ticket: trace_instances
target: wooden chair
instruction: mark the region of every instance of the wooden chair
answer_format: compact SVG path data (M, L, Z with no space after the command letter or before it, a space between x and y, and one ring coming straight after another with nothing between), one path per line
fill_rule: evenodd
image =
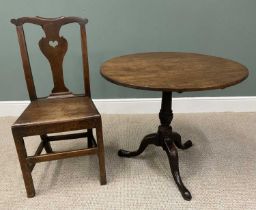
M28 197L35 197L35 191L31 173L36 163L40 162L80 156L98 154L100 173L100 184L106 184L106 179L102 125L101 116L97 110L91 98L89 79L89 67L88 62L85 23L89 22L85 19L74 17L45 18L37 17L23 17L16 19L12 19L11 23L15 24L16 26L27 87L31 102L25 110L12 126L12 131L16 147L26 189ZM48 60L50 64L52 73L54 86L50 95L44 98L38 98L37 96L32 74L23 27L24 23L29 23L41 26L46 36L39 41L39 47L44 55ZM84 82L84 87L85 91L83 95L78 95L72 94L64 84L63 71L63 59L67 50L68 46L67 40L63 37L59 35L60 28L64 25L77 22L80 26L82 54ZM88 148L69 151L57 152L53 152L50 142L61 140L82 138L87 136L88 142ZM23 137L39 135L42 140L33 156L28 156L26 150ZM47 135L49 134L77 130L81 130L86 128L88 132L56 135ZM96 128L97 144L93 136L92 128ZM44 148L47 154L40 154Z

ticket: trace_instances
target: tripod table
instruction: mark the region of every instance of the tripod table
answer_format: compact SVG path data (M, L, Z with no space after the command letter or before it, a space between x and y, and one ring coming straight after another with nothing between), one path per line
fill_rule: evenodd
M198 91L214 89L222 89L236 84L247 78L248 74L247 68L240 63L230 60L213 56L192 53L170 52L154 52L150 53L144 53L132 54L113 58L105 62L101 67L101 73L104 78L115 84L138 89L157 91L162 91L162 101L159 115L160 123L157 132L145 136L142 141L138 149L134 151L119 150L118 155L122 157L129 157L136 156L142 153L149 144L162 147L167 154L172 174L175 181L182 195L185 200L191 200L192 196L183 183L179 172L178 153L176 147L180 149L187 149L192 146L192 142L189 140L182 144L180 134L172 130L171 123L173 118L172 107L172 92L177 92Z

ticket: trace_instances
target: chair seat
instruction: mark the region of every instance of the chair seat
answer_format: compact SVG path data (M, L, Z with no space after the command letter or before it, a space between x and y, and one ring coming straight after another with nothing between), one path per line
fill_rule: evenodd
M88 97L68 97L66 98L39 99L35 101L32 101L29 105L13 125L13 127L21 127L43 125L47 124L48 125L55 124L72 121L87 120L96 118L101 117L95 106L92 100Z

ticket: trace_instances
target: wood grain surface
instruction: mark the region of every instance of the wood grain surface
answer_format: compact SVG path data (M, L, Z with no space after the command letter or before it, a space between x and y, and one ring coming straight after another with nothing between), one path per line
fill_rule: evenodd
M221 89L238 83L247 78L249 73L247 68L240 63L230 60L213 56L192 53L170 52L154 52L150 53L146 53L132 54L113 58L105 62L101 67L101 73L103 77L112 82L119 85L140 89L163 91L174 91L178 92L206 90L213 89Z

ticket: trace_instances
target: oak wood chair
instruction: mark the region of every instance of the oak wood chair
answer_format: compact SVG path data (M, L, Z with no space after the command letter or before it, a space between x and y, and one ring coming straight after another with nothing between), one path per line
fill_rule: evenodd
M85 19L74 17L44 18L40 17L24 17L10 20L16 27L27 87L31 102L25 110L12 126L12 131L19 160L28 197L35 197L35 191L31 173L36 163L40 162L80 156L97 154L99 159L100 179L101 185L106 184L106 179L102 125L101 116L97 110L91 98L90 90L86 35L85 25L88 21ZM23 27L24 23L29 23L41 26L46 36L39 40L39 48L50 63L53 79L54 86L51 93L48 97L38 98L36 92L32 74L26 42ZM62 26L71 23L78 23L80 27L84 82L84 94L78 95L71 93L65 85L63 74L63 60L67 50L68 46L67 40L62 36L60 38L59 31ZM82 138L87 137L89 146L83 149L58 152L54 152L49 142L53 141ZM41 141L34 155L28 157L23 138L29 136L40 135ZM68 134L53 135L52 133L57 133L87 129L87 132ZM93 136L93 128L96 128L97 144ZM44 148L47 154L41 154Z

